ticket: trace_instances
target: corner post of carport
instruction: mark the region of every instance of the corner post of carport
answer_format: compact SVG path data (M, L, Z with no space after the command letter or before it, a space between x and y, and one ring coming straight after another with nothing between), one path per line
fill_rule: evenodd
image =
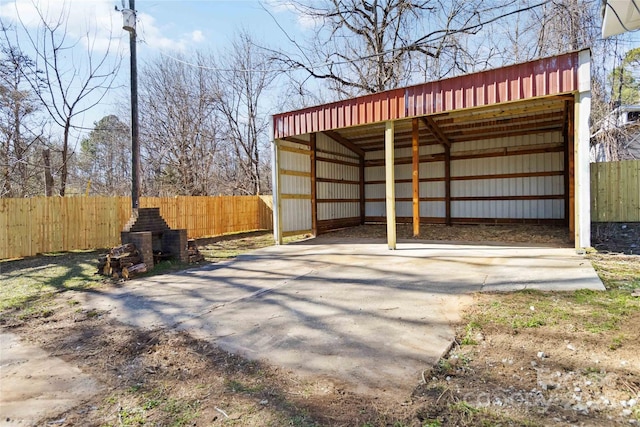
M575 96L574 121L575 119L574 134L575 202L575 249L581 249L591 246L590 237L590 173L589 150L590 139L589 120L591 103L590 50L586 49L578 52L578 92Z
M318 224L317 203L317 152L316 133L311 133L309 141L310 145L310 170L311 192L311 212L312 234L314 237L318 237L318 229L317 222Z
M274 240L276 245L281 245L283 242L281 214L280 179L280 160L278 143L278 139L275 138L275 124L274 117L270 116L269 124L270 128L269 133L272 138L272 201L273 223Z
M388 247L392 250L396 250L396 220L395 197L395 181L394 132L395 128L393 120L385 122L385 179L387 234Z
M420 188L419 184L420 180L419 173L419 122L417 118L413 118L412 121L412 196L413 230L413 237L419 237L420 233Z

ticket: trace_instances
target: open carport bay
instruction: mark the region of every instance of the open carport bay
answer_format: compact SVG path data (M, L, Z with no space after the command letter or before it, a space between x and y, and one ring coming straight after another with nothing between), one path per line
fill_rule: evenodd
M390 251L379 240L363 239L339 240L327 236L296 244L266 248L241 257L232 262L134 281L108 293L86 294L88 305L98 309L110 310L113 316L126 323L146 328L159 327L184 329L198 337L214 342L226 350L290 369L300 374L319 376L360 391L371 389L390 392L405 391L450 348L454 336L453 322L458 320L462 308L471 302L470 292L479 291L505 291L519 289L566 290L586 288L605 290L588 261L571 249L545 247L472 245L401 241L396 251Z

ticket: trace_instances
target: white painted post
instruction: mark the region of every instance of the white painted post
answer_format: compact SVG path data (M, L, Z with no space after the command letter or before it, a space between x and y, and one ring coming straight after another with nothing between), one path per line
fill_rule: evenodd
M590 139L589 120L591 104L590 53L589 48L579 52L578 57L579 61L578 70L578 92L575 97L574 154L575 198L575 250L580 250L591 246L590 236L591 224L590 199L590 164L589 159Z
M395 181L394 148L394 122L388 120L385 124L385 157L386 187L386 210L388 247L392 250L396 250L396 221L395 198Z
M273 139L272 144L272 185L273 187L272 192L273 226L274 238L276 245L281 245L283 242L282 232L281 215L280 179L279 166L279 159L278 140Z

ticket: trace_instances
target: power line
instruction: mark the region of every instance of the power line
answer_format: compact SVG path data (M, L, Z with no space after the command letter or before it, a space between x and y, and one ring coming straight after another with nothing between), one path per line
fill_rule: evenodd
M487 25L515 14L528 11L546 5L554 0L546 0L534 5L514 10L479 23L458 29L454 30L440 30L423 37L408 45L386 50L380 52L351 59L347 59L339 61L327 61L308 65L300 64L278 69L242 69L206 66L189 62L160 51L161 55L180 63L196 68L213 71L226 72L233 72L256 73L279 72L286 73L304 69L312 70L331 66L351 64L358 62L375 58L399 51L409 49L418 48L451 35L474 30L479 29ZM288 34L278 22L272 14L268 12L276 24L290 41L297 45L293 39ZM276 53L281 54L281 52L259 46L257 47Z

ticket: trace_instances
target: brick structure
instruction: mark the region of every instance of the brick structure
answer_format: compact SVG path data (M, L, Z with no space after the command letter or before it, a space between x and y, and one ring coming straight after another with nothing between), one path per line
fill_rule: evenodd
M187 249L187 229L177 229L175 230L171 229L162 233L162 244L163 252L171 255L171 257L179 260L188 264L189 260Z
M159 208L140 208L133 212L132 216L125 226L121 234L122 243L135 243L136 245L143 254L144 259L149 268L153 268L153 253L160 254L185 262L189 261L187 249L187 229L174 230L170 228L160 214ZM150 260L145 255L146 248L150 246L151 255ZM140 240L141 247L134 239Z
M152 233L148 231L146 232L128 232L122 239L122 244L130 243L134 244L138 250L141 256L143 261L149 269L153 267L154 263L153 259L152 238ZM127 241L124 241L126 237Z

